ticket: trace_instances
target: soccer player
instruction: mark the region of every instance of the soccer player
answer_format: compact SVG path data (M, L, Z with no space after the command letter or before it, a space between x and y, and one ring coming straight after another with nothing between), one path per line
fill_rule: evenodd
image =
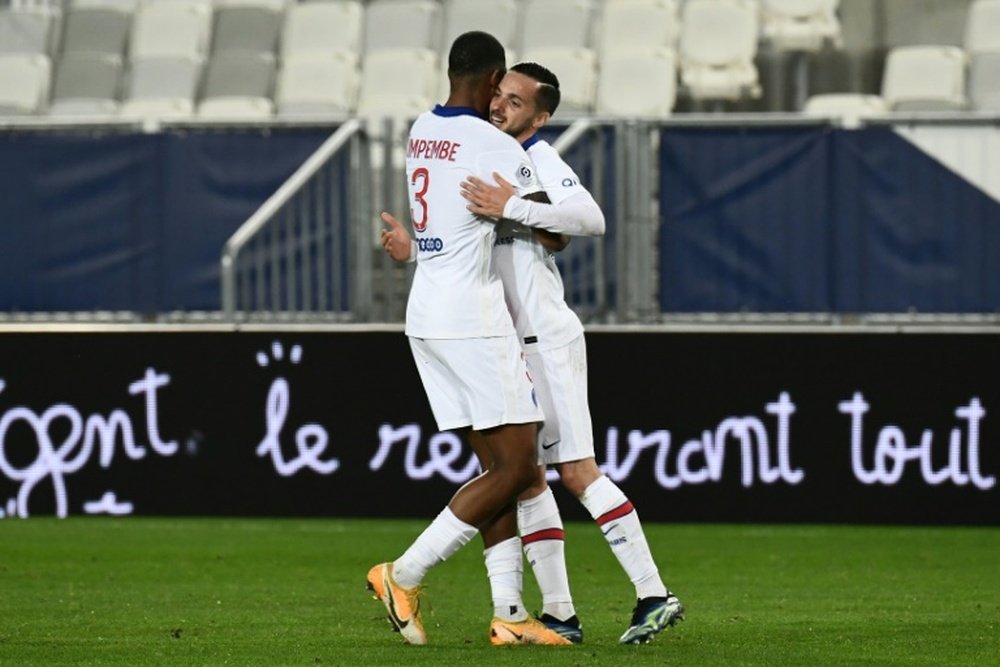
M552 205L535 205L516 197L513 189L499 178L500 188L474 178L462 186L472 211L485 215L519 221L519 225L501 222L495 254L510 307L547 417L539 435L540 462L556 467L564 484L582 503L598 524L617 558L635 586L637 600L630 625L619 641L626 643L643 643L684 616L683 606L662 582L635 511L625 495L596 465L587 394L586 356L582 324L565 302L562 282L553 258L535 238L538 229L574 235L598 235L604 232L604 215L572 170L550 145L535 136L559 104L558 80L550 71L532 62L515 65L501 83L491 105L490 121L522 142L533 161ZM543 623L574 641L582 641L582 631L572 603L565 566L562 525L556 503L542 473L536 484L519 498L518 522L524 548L543 595ZM409 247L409 236L401 229L392 229L394 248Z
M446 103L420 115L410 128L407 146L406 170L417 249L417 266L407 306L405 331L438 428L471 430L470 441L482 459L490 462L484 472L459 489L445 508L397 560L370 568L367 584L387 608L391 622L409 644L426 644L427 638L420 612L420 585L429 569L453 555L481 530L485 538L499 528L513 536L517 527L505 525L518 496L536 479L536 427L543 418L492 260L496 226L468 210L459 185L468 174L488 178L495 171L517 184L519 194L541 192L530 161L516 140L484 121L494 90L505 72L505 49L488 33L475 31L458 36L449 52L450 95ZM507 571L512 559L505 558L493 569L501 570L513 603L497 610L490 629L492 643L571 643L528 615L520 601L520 576ZM518 571L522 557L516 545Z

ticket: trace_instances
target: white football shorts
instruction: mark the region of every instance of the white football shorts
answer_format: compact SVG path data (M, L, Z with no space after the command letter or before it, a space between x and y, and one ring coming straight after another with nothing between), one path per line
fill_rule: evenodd
M545 418L545 422L539 432L538 443L539 463L549 465L595 457L593 430L588 400L586 345L582 334L568 344L558 348L536 351L536 344L525 344L524 348L529 371L532 375Z
M543 417L518 339L514 335L501 337L454 339L425 339L410 337L411 350L439 430L443 431L471 426L475 430L482 430L502 425L541 422Z

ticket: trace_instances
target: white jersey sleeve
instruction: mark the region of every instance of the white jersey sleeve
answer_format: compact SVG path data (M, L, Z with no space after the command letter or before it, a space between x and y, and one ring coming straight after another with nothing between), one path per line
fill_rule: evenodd
M528 201L519 197L511 197L506 204L503 217L530 227L534 227L557 233L579 236L599 236L605 233L605 219L602 211L588 191L580 183L579 177L550 144L540 140L531 143L528 152L539 174L551 204Z
M468 211L468 203L461 195L460 183L471 174L487 181L495 171L516 185L519 195L541 190L532 165L525 152L516 141L477 116L471 109L441 106L423 114L412 125L407 145L406 173L417 252L417 266L407 306L406 334L418 338L467 338L501 336L514 334L513 323L504 301L503 288L493 264L492 251L496 234L495 224Z

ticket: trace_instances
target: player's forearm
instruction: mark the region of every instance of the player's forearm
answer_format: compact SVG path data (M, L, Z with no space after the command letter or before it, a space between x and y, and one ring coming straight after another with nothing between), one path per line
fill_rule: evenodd
M503 217L517 221L526 226L573 236L599 236L605 234L605 218L600 208L588 193L578 193L555 205L533 202L517 197L510 197L504 208Z

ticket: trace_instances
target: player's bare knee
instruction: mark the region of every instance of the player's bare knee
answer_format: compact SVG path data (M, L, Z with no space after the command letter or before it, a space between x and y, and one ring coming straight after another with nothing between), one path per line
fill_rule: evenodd
M595 481L603 474L593 458L563 463L557 466L561 482L566 489L575 496L579 497L589 485Z

